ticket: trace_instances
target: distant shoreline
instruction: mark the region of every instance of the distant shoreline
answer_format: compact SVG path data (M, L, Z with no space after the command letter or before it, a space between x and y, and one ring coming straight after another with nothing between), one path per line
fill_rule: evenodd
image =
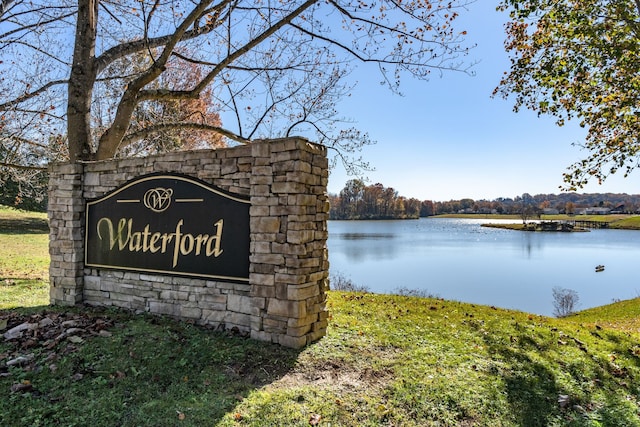
M518 231L537 232L587 232L591 230L585 228L579 227L575 227L564 229L554 228L556 229L547 229L539 227L539 223L529 222L526 225L521 223L516 223L500 224L492 223L482 224L481 227L496 228L505 229Z
M640 230L640 215L619 214L597 215L574 215L559 214L555 215L541 215L540 218L528 219L527 222L551 221L563 222L561 221L580 221L601 222L607 224L606 228L611 229ZM511 214L507 215L497 214L446 214L430 217L433 218L451 218L474 219L497 219L522 220L522 216ZM500 228L519 230L523 230L521 222L520 224L483 224L486 226Z
M531 218L526 221L529 223L536 223L542 221L579 221L600 222L608 224L605 228L611 229L632 230L640 230L640 215L619 214L599 215L574 215L558 214L556 215L541 215L540 218ZM448 218L473 219L489 219L522 221L522 217L515 214L444 214L420 218ZM331 221L391 221L418 220L419 218L355 218L351 219L331 219ZM517 230L522 231L522 222L511 224L483 224L484 226ZM578 228L576 231L583 231Z

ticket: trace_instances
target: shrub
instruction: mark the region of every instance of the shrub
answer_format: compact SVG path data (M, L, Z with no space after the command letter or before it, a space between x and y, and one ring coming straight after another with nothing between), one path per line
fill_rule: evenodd
M343 273L338 271L339 272L330 272L330 287L332 290L341 291L366 292L369 292L369 288L365 286L356 284L349 278L344 275Z
M565 317L573 313L576 307L579 300L578 293L574 290L559 287L555 286L552 291L554 302L553 301L554 310L553 314L557 317Z
M418 297L425 298L439 298L438 295L430 293L427 289L414 289L406 287L399 287L394 289L394 294L402 296Z

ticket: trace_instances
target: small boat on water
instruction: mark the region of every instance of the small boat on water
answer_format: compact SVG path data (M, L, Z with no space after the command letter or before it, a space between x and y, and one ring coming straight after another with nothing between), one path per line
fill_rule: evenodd
M605 268L604 265L597 265L595 268L595 272L600 272L604 271Z

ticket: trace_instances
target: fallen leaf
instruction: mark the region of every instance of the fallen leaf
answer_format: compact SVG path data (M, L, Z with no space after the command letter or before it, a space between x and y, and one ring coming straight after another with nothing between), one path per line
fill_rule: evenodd
M69 341L72 343L77 344L84 342L84 341L81 337L74 335L72 336L68 336L67 339Z
M561 408L565 408L569 403L570 397L569 399L569 395L562 395L562 394L558 396L558 403Z
M238 412L237 411L234 415L234 420L237 421L241 421L243 418L242 414L241 414Z
M11 392L27 392L32 390L33 388L32 384L28 381L24 381L22 382L17 384L13 384L10 388Z
M314 426L318 425L322 417L318 414L312 414L309 420L309 424L313 426Z
M79 324L80 323L76 320L69 320L61 323L61 325L65 328L70 328L77 327Z
M36 340L32 339L28 339L22 343L21 346L24 349L28 349L34 347L38 345L38 343Z
M65 331L67 335L77 335L85 332L85 330L78 328L72 327L74 328L70 328Z

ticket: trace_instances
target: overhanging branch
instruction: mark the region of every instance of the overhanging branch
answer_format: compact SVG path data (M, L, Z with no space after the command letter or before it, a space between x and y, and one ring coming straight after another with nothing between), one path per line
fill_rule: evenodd
M0 111L2 111L26 101L37 96L46 91L50 88L57 85L67 84L69 80L55 80L47 83L33 92L26 93L19 97L4 103L5 104L0 104Z
M165 123L153 125L129 134L123 138L123 144L126 145L143 139L149 136L149 135L163 131L176 130L188 130L186 129L206 131L222 135L230 139L243 144L247 144L251 142L250 140L219 126L215 126L201 123L189 122L175 122L173 123Z
M8 163L2 162L1 164L0 162L0 167L4 167L21 170L30 170L45 171L48 169L47 167L37 166L22 165L18 164Z
M109 49L96 58L95 63L98 74L104 70L107 66L116 60L135 53L148 49L165 46L174 40L176 33L168 35L150 38L143 38L115 46ZM213 20L204 26L185 31L180 35L179 40L184 41L196 38L213 31L219 24L217 21ZM214 8L205 10L205 13L218 13L232 1L227 0L219 4ZM191 21L192 22L198 19L197 18Z

